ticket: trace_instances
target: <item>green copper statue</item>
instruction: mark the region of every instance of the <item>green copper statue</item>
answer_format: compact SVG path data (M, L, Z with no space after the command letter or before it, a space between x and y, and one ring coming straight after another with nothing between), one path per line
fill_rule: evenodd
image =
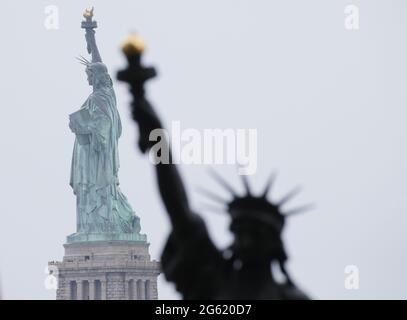
M68 242L107 240L144 240L145 236L140 234L140 222L127 200L120 190L118 176L119 165L118 140L121 134L121 123L116 104L116 99L111 80L107 68L103 63L96 44L94 30L97 26L96 21L92 21L93 13L93 8L84 12L85 21L81 21L86 33L87 51L92 57L91 62L81 56L80 60L86 67L86 72L89 84L93 87L93 92L78 111L70 115L70 128L76 135L73 153L70 184L77 199L77 233L68 236Z

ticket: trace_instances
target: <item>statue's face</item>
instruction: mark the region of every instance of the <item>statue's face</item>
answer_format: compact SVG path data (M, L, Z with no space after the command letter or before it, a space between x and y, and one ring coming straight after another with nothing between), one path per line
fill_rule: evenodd
M86 68L87 80L89 84L89 85L93 85L93 73L91 69L90 68Z
M108 72L106 66L102 63L98 62L96 63L92 63L87 66L86 70L87 78L89 85L93 86L97 86L105 80L111 78L108 76Z
M279 249L282 244L281 237L282 226L270 225L255 219L240 219L232 221L230 229L234 235L234 241L233 248L236 255L244 261L253 260L259 260L263 261L272 258Z

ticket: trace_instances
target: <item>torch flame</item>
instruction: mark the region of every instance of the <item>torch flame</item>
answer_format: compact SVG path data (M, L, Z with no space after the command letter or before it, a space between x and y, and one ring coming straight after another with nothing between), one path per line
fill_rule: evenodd
M94 8L93 7L90 9L85 9L85 11L83 15L86 19L91 19L93 16L93 12Z
M146 45L144 40L137 34L135 33L131 33L122 43L121 48L123 52L127 55L138 54L142 53L145 49Z

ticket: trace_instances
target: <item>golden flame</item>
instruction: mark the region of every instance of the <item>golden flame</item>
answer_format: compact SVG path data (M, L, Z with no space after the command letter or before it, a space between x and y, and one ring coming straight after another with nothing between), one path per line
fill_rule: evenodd
M128 37L122 42L121 47L122 51L127 55L138 54L142 53L145 49L146 45L145 42L138 34L134 33L130 33Z
M92 18L93 16L93 12L94 8L93 7L90 9L85 9L85 11L83 15L85 18Z

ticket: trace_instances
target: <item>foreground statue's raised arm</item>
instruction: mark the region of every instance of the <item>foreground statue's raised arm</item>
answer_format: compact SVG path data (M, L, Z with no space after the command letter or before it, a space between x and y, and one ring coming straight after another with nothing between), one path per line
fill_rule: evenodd
M172 155L168 139L164 133L157 135L159 141L149 139L151 133L156 129L163 129L163 126L155 111L145 96L144 87L144 82L156 75L154 68L144 68L140 62L144 44L139 37L133 34L122 48L129 62L129 67L118 73L118 79L129 84L133 98L132 107L133 118L137 123L139 131L139 148L144 153L151 151L150 158L154 157L158 160L165 159L165 163L155 162L156 175L160 194L171 222L172 228L161 257L162 270L167 280L174 283L176 288L182 295L184 299L208 299L217 295L217 287L223 276L218 272L224 268L221 254L214 245L210 238L206 227L202 219L196 214L190 208L185 188L177 167L172 161ZM152 146L159 143L159 150L153 150ZM194 270L194 272L185 272L185 270ZM156 153L161 151L161 155Z
M132 34L123 49L129 61L129 67L125 70L119 72L118 76L119 80L129 83L133 95L132 110L134 120L137 122L139 130L139 148L144 153L148 152L156 142L149 139L150 133L155 129L163 129L163 126L155 111L145 96L144 84L148 79L153 78L156 74L154 68L146 68L140 65L141 52L144 50L144 44L138 36ZM160 142L163 149L168 149L169 159L169 164L158 163L155 165L160 194L171 220L173 226L175 230L181 229L193 221L194 215L191 211L183 182L176 166L172 162L172 154L170 149L169 142L166 140Z
M247 193L240 195L222 179L218 177L218 181L231 192L232 200L225 202L226 210L231 217L230 230L235 237L225 253L218 249L214 244L202 219L191 210L184 185L177 168L173 163L172 154L166 132L155 131L164 129L161 121L145 96L144 87L145 81L155 76L155 69L143 67L140 62L144 45L140 38L134 35L122 46L129 63L128 68L118 73L118 79L127 82L130 86L133 97L132 112L139 129L139 147L143 153L150 151L150 159L156 160L155 165L160 194L170 218L173 227L163 251L161 258L162 269L167 280L175 283L176 289L182 294L184 299L307 299L306 295L295 286L285 267L287 257L283 243L282 234L287 214L282 213L281 206L296 194L295 190L276 202L268 201L267 195L274 179L269 180L264 191L259 195L252 194L247 179L242 178ZM274 278L271 266L279 264L285 278L281 283Z
M158 163L155 165L159 189L163 201L175 231L186 228L192 220L195 215L191 211L186 191L181 177L176 165L173 164L172 157L172 153L168 142L164 136L161 142L162 150L168 150L169 160L169 164ZM162 129L162 126L152 125L160 121L153 111L151 105L147 102L139 105L138 112L136 121L139 123L140 131L140 146L145 145L144 153L151 149L151 143L148 139L148 133L153 127ZM141 110L147 107L151 110Z

